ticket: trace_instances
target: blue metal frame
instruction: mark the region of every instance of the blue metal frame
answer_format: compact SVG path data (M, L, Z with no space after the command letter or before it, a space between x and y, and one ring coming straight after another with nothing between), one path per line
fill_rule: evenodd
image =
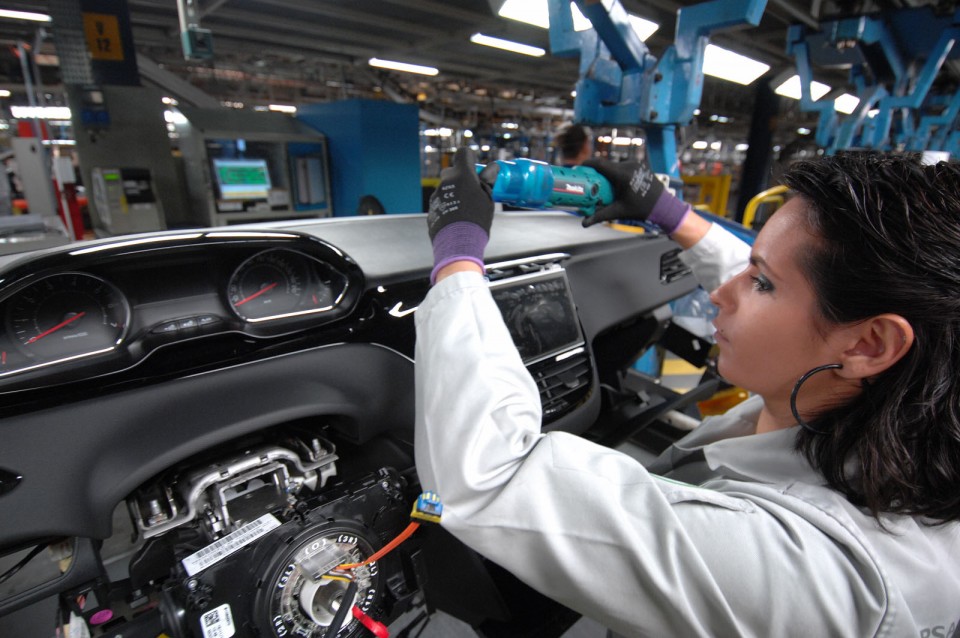
M576 86L575 121L591 124L643 126L646 130L650 164L655 172L680 177L675 137L677 126L689 124L701 100L703 84L703 55L712 33L747 24L758 25L767 0L713 0L679 10L674 44L669 47L658 62L632 29L626 12L618 0L603 2L576 0L578 8L593 23L593 29L579 33L574 31L569 0L549 0L551 49L554 55L565 56L580 55L580 76Z
M801 109L820 113L816 140L829 153L848 148L868 148L884 150L941 150L958 153L957 136L952 135L960 108L960 98L954 95L931 94L935 79L947 59L960 57L960 10L949 16L937 16L927 7L820 23L818 31L812 32L803 25L794 25L789 29L787 49L795 58L801 83ZM815 63L827 66L850 65L850 82L861 100L854 112L842 117L835 112L832 100L812 101L810 87ZM939 34L935 41L929 37L915 37L919 34Z

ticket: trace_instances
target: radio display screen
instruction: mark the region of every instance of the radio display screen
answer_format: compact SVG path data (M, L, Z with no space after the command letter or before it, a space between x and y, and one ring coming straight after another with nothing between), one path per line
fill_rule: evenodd
M561 269L543 273L538 273L492 282L490 286L493 297L501 311L504 321L525 364L534 363L584 343L576 311L569 289L565 272Z

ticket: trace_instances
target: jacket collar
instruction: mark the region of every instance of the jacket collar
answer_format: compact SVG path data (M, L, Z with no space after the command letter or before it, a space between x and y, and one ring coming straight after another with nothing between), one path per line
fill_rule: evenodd
M811 467L805 458L794 450L794 442L800 426L755 435L756 426L763 404L761 396L753 396L723 415L709 418L689 434L672 445L647 468L653 473L668 474L673 469L689 463L704 461L709 468L710 478L724 478L774 484L800 482L816 485L826 484L822 475Z

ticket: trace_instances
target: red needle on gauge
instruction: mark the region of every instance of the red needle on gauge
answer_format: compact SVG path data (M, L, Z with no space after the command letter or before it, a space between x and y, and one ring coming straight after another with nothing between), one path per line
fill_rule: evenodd
M85 315L85 312L81 312L68 318L51 328L33 337L26 342L26 345L31 344L46 336L55 332L69 324L79 319Z
M244 304L264 294L278 285L279 283L275 282L267 286L266 286L257 292L249 296L234 304L235 306L239 306Z

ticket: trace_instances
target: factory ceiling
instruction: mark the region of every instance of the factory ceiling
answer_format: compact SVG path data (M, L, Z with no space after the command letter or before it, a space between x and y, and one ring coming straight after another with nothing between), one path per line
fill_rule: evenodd
M379 98L420 104L423 122L477 128L508 120L544 130L572 116L572 91L578 75L578 59L550 56L547 30L496 15L503 0L195 0L200 26L211 31L215 56L209 61L186 61L180 46L177 0L128 0L135 45L143 67L162 69L224 104L298 104L354 98ZM927 4L944 11L955 3L914 0L870 0L850 2L823 0L768 0L760 25L715 35L711 42L771 66L769 75L747 87L707 76L699 116L689 129L702 130L715 126L710 115L728 117L723 136L746 136L759 82L791 76L794 64L786 52L786 29L799 22L812 26L824 19ZM0 85L13 91L11 102L23 97L23 75L15 53L17 42L39 47L44 89L55 104L59 91L52 26L0 19L0 37L6 45L0 59ZM673 42L677 10L694 2L671 0L620 0L629 12L656 22L661 26L645 43L656 58ZM783 98L776 123L777 135L786 143L800 127L816 124L813 115L800 112L795 101ZM470 35L479 33L545 48L549 52L538 59L470 43ZM367 63L373 57L429 65L440 70L432 77L373 68ZM51 4L70 0L7 0L4 8L46 12ZM817 79L836 87L847 84L846 71L823 71ZM959 77L952 65L945 71L949 82ZM157 81L153 74L144 74L146 82Z

